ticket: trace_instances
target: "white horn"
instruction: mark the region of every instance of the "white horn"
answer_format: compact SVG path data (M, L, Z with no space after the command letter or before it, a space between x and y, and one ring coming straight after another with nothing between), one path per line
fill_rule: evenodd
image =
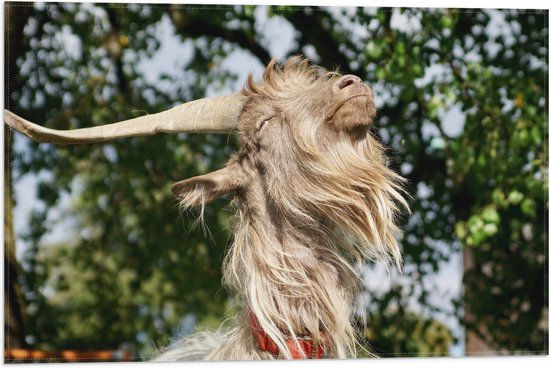
M201 99L185 103L168 110L158 113L101 126L71 130L57 130L46 128L28 121L9 111L4 109L4 119L5 123L37 142L60 144L81 144L106 141L126 137L152 135L162 132L167 133L230 133L237 125L240 113L246 97L239 92L225 96Z

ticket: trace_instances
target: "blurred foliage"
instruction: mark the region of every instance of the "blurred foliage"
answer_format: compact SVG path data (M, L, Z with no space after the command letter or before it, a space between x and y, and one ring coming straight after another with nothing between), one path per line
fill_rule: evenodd
M548 299L545 288L547 197L547 99L544 82L547 76L547 11L492 11L290 7L216 6L81 5L35 4L26 24L17 56L18 83L8 92L16 104L11 109L27 119L60 129L76 128L125 119L166 109L176 103L201 97L208 91L237 90L235 75L222 64L234 51L244 51L248 57L265 64L272 55L273 36L282 24L293 38L283 55L305 54L321 66L355 74L372 84L379 101L378 136L389 148L393 167L409 179L412 215L403 222L404 274L389 290L370 293L368 336L377 352L433 354L447 351L452 340L448 329L435 319L463 314L466 327L500 350L546 352L547 321L543 319ZM228 293L221 288L220 264L229 241L227 199L213 204L204 211L211 237L191 229L194 219L180 214L168 187L175 181L219 168L237 145L233 136L189 136L182 134L129 139L86 146L56 146L27 142L30 149L14 154L14 169L20 176L37 174L39 202L29 221L25 241L32 245L24 255L21 281L27 305L29 345L36 348L109 349L128 342L143 356L168 343L172 336L187 329L185 320L220 321L228 303ZM161 21L169 21L180 42L188 47L177 77L165 74L160 82L148 80L139 64L157 53L162 39L157 30ZM448 260L465 251L471 262L464 275L464 300L458 295L452 309L443 310L430 277L445 270ZM70 244L46 245L41 240L52 224L48 214L65 192L75 198L66 217L72 219L77 230Z
M373 353L381 357L434 356L446 356L453 341L453 337L448 327L435 319L431 319L408 312L403 311L385 314L375 313L371 315L368 321L368 331L365 336L365 340L369 353Z

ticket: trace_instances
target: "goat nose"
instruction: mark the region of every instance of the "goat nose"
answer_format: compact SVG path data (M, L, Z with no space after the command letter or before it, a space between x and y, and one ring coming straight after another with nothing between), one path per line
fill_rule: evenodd
M336 80L333 86L334 93L335 92L336 92L354 84L362 84L362 79L354 75L345 75Z

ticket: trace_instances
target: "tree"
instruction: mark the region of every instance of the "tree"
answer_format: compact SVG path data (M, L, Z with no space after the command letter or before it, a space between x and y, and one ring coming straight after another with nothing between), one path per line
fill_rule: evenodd
M4 276L5 283L4 294L5 348L21 348L26 346L25 335L25 313L21 289L18 281L20 268L15 256L16 245L13 227L13 210L14 202L11 189L12 184L11 165L13 145L12 135L8 128L4 128L4 165L6 169L4 179ZM15 62L19 51L22 47L23 28L30 14L30 7L18 12L12 12L13 8L5 6L5 17L11 21L6 22L5 33L5 38L10 40L4 55L4 81L11 87L19 87L19 79ZM10 94L4 93L4 106L8 109L15 104Z
M395 323L395 329L374 321L368 334L396 342L392 351L425 353L448 344L448 331L433 316L462 314L468 330L498 350L547 352L546 339L544 276L546 239L543 230L547 205L547 101L542 83L547 72L546 11L485 11L390 9L237 6L224 7L72 5L34 5L24 33L25 52L17 60L22 85L7 92L15 102L14 112L57 129L75 128L137 116L135 110L151 113L168 108L176 102L202 97L207 89L237 89L234 75L221 64L234 51L244 51L263 64L272 54L264 19L280 21L291 30L292 41L284 55L305 54L322 66L355 74L372 84L381 96L376 134L390 148L391 164L408 179L413 215L403 221L405 265L403 276L388 291L371 293L370 320ZM29 313L32 347L108 348L130 341L144 356L151 353L150 340L162 345L189 319L220 321L232 300L221 287L220 262L229 241L227 201L211 205L204 214L213 242L190 227L193 221L178 222L178 212L168 189L172 182L220 167L236 144L234 137L167 135L86 146L60 146L29 144L29 151L14 156L14 170L22 175L46 170L51 174L37 186L44 207L33 214L26 239L32 245L23 262L22 284ZM182 42L191 44L191 59L183 68L184 81L165 76L175 93L167 93L145 78L138 66L140 59L154 55L161 42L154 29L163 20L169 19ZM434 302L428 280L454 255L464 250L468 268L464 276L465 300L455 299L455 309L444 310ZM69 215L76 220L74 243L45 246L40 240L50 226L47 215L64 191L76 197ZM397 317L415 321L414 307L423 315L420 332L401 334ZM63 46L62 32L76 44L71 54ZM495 21L503 23L506 32L490 30ZM438 331L442 344L431 344L433 331Z

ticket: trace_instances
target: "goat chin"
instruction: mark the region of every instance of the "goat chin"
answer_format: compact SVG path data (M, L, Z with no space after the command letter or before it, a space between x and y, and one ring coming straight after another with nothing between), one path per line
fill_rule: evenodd
M247 332L237 327L229 330L207 331L199 332L176 341L160 353L153 361L160 362L194 361L203 360L267 360L276 358L270 353L259 350L254 340L249 338Z

